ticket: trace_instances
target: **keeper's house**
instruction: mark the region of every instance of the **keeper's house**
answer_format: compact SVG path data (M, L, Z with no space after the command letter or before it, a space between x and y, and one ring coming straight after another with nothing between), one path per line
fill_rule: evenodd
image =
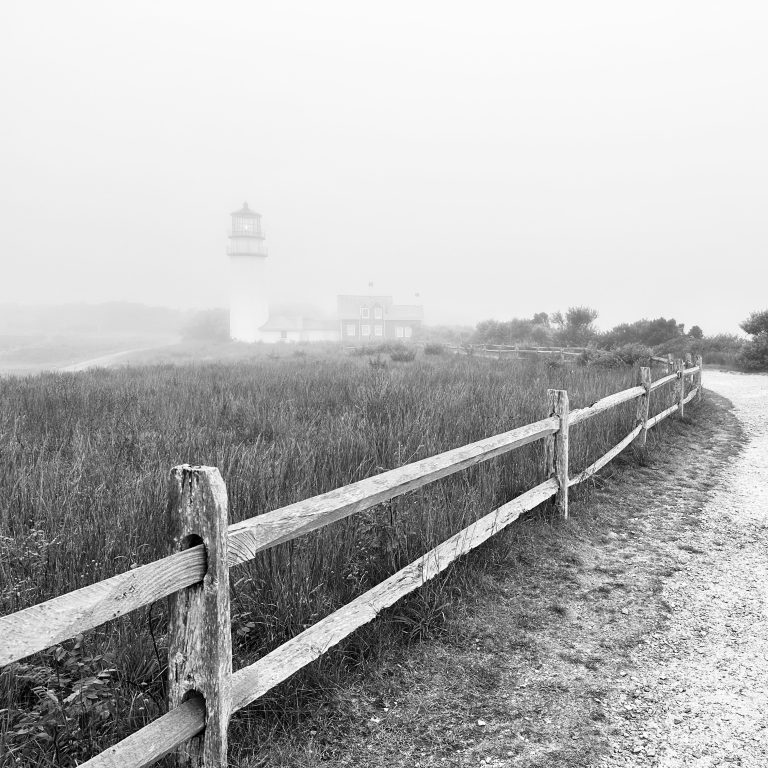
M391 296L353 295L339 295L338 300L338 316L341 341L345 343L361 343L388 340L397 340L405 342L412 340L420 328L423 320L423 307L419 305L402 305L394 304Z

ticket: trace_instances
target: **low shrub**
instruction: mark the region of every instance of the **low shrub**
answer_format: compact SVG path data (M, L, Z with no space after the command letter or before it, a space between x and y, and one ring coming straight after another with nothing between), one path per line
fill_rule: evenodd
M393 362L412 362L416 356L416 350L412 348L402 348L391 352L390 357Z
M429 355L441 355L445 353L445 347L442 343L436 342L427 343L424 348L424 354Z
M631 365L639 364L644 365L648 365L653 354L653 350L649 347L643 344L637 343L629 343L613 349L612 353L619 358L625 363Z
M737 363L744 369L750 371L768 371L768 332L764 332L754 336L742 349L737 358Z

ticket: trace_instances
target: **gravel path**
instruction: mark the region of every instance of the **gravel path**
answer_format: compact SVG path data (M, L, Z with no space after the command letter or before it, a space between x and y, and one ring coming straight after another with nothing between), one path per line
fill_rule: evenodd
M768 377L708 371L705 386L729 399L746 433L747 445L734 459L701 511L699 538L703 549L694 552L686 566L665 582L662 597L670 606L670 620L666 632L655 634L633 654L636 667L626 705L638 715L616 746L615 754L600 764L607 766L625 765L698 768L733 765L760 768L768 767ZM647 696L649 690L664 690L663 696Z

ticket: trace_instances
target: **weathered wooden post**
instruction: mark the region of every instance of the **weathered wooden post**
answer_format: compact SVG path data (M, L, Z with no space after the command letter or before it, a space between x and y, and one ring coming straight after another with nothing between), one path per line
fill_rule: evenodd
M685 356L685 367L687 368L692 367L693 363L692 362L692 357L691 353L686 353Z
M567 391L548 389L549 412L551 416L558 416L560 423L560 428L555 434L548 437L546 443L548 476L557 478L559 487L555 500L555 505L560 517L564 519L568 519L569 445L569 403Z
M649 411L651 387L651 371L650 367L640 367L638 375L638 385L645 389L645 394L637 400L636 421L636 426L642 424L642 429L636 440L637 451L641 456L645 453L647 439Z
M205 704L205 730L174 751L175 763L180 768L218 768L227 764L227 732L231 707L231 684L232 662L228 551L227 539L228 517L227 490L218 470L212 467L182 465L172 468L170 475L168 506L173 553L201 544L205 547L207 566L203 581L177 592L169 598L169 710L195 695L203 696Z
M667 373L670 374L675 370L674 366L674 362L672 353L668 353L667 356Z
M697 377L698 392L696 398L697 403L701 403L703 396L702 376L703 372L703 357L700 355L698 355L695 360L695 364L699 369Z
M559 355L559 359L561 363L565 363L565 356L564 349L560 347Z
M685 366L682 360L678 359L676 363L676 368L678 379L677 396L678 394L678 413L681 420L684 418L684 408L685 386L685 375L684 377Z

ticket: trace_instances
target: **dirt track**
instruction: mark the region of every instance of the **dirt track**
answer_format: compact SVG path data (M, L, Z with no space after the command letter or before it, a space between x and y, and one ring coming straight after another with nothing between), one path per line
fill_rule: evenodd
M659 766L666 768L732 765L762 767L768 765L768 376L707 372L706 386L730 399L748 440L743 450L724 471L717 486L701 510L701 551L694 553L689 564L665 583L661 598L670 606L671 617L667 632L645 644L635 658L639 688L646 680L661 681L667 694L644 711L642 733L633 732L632 757L608 759L603 765L649 765L655 755ZM618 753L629 754L619 746Z

